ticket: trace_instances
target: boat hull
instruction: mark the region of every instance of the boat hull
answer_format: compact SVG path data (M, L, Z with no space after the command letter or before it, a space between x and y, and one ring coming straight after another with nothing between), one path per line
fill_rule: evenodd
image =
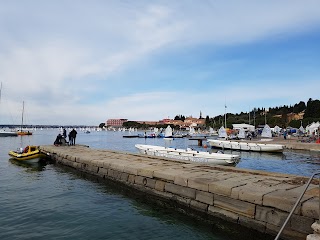
M218 148L235 150L248 151L269 152L283 152L284 148L284 146L280 144L259 143L249 142L231 141L223 140L219 140L209 139L208 142L211 147L215 147Z
M32 132L29 132L19 131L18 130L17 135L22 136L28 135L32 135Z
M29 147L27 152L9 151L9 153L8 153L11 158L16 160L19 161L37 162L42 158L45 157L45 153L44 155L37 147L33 146L29 146Z
M0 137L10 137L17 136L19 135L15 132L9 132L1 131L0 133Z
M136 144L135 146L139 151L142 154L161 157L169 158L175 160L179 160L199 163L203 163L217 165L228 165L233 166L237 164L240 160L240 156L238 155L218 153L200 152L192 150L177 149L171 148L167 148L159 146L147 145Z

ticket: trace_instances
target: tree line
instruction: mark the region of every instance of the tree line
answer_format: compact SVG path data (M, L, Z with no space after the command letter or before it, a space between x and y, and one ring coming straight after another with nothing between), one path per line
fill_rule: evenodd
M227 123L227 127L231 128L233 124L248 123L256 126L263 125L266 123L271 126L277 126L284 128L289 127L298 128L302 125L304 127L313 122L320 121L320 101L310 98L307 103L301 101L297 103L292 106L285 105L277 107L270 107L269 109L263 108L254 108L249 112L242 112L238 114L226 113ZM206 118L206 126L210 126L216 128L218 128L224 125L224 115L221 115L211 118L208 115ZM304 112L303 119L299 120L291 120L289 114L291 113L296 114Z

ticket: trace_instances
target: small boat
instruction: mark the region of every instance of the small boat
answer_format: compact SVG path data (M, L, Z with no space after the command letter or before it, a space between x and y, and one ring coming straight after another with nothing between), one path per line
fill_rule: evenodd
M28 135L32 135L32 132L28 131L25 131L19 130L15 133L20 136Z
M19 135L15 132L9 131L0 130L0 137L8 137L17 136Z
M189 148L185 150L186 149L182 149L168 148L159 146L149 145L136 144L135 146L141 154L144 154L154 156L164 157L172 159L201 163L221 165L230 165L235 166L240 160L240 156L238 155L219 153L201 152L193 150Z
M123 135L123 138L139 138L139 135Z
M173 133L172 129L170 125L169 124L165 130L165 133L164 138L172 138L173 137Z
M9 156L13 159L20 161L37 162L42 158L46 156L45 154L41 152L37 146L27 146L23 149L21 148L16 151L9 151Z
M269 152L283 152L284 148L284 145L278 144L261 143L255 142L236 141L208 139L207 141L211 147L213 147L225 149L239 150L248 151Z

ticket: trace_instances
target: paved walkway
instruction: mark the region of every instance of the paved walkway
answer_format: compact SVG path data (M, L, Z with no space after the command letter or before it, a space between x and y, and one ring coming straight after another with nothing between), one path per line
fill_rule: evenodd
M320 151L320 145L319 143L315 143L301 142L307 140L307 138L303 138L293 137L287 138L286 140L282 137L277 137L271 142L282 144L288 149L299 150L307 150L316 151Z

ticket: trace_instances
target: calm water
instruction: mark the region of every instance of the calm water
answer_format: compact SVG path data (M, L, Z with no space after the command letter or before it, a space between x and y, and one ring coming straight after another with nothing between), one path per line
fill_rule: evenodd
M112 183L105 181L99 181L95 178L54 164L46 164L22 165L8 159L7 151L30 144L39 145L52 144L59 130L37 131L31 136L0 138L0 239L140 239L215 239L219 240L236 239L255 239L255 237L218 220L213 226L186 216L170 209L153 205L127 191L116 186ZM320 154L305 152L287 152L281 154L240 153L242 160L236 167L264 170L309 176L314 172L320 170ZM134 144L139 143L165 146L164 139L137 139L123 138L121 132L93 132L89 134L78 132L77 143L88 145L92 148L107 149L135 152ZM197 148L196 141L191 141L187 139L176 139L169 145L183 148L190 147Z

